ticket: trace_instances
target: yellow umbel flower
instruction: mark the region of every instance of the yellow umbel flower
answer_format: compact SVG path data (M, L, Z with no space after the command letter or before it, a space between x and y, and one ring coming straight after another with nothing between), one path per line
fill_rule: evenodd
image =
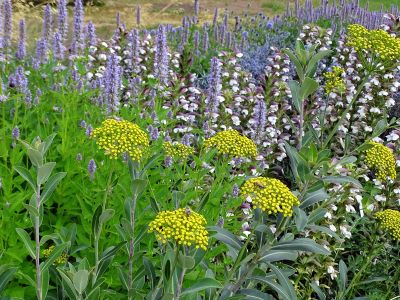
M381 223L383 228L387 230L392 236L395 240L399 240L400 242L400 211L390 209L386 209L386 210L376 213L377 220L378 219Z
M109 155L111 159L116 159L119 155L127 154L135 161L140 161L148 148L149 144L149 140L147 134L137 125L125 120L108 119L102 122L101 127L97 128L93 131L92 136L96 138L96 142L100 149L104 150L106 155Z
M68 257L66 253L62 253L54 262L55 265L60 265L64 264L68 261ZM52 245L47 249L43 250L42 253L45 258L47 258L51 255L54 250L55 246L53 245Z
M206 221L203 216L187 208L182 208L172 211L165 211L159 212L154 220L149 225L149 232L154 232L158 240L164 243L171 239L176 241L178 244L188 246L194 246L197 248L207 249L208 241L208 233L205 227Z
M366 155L365 162L369 168L377 171L376 178L383 182L386 182L388 178L394 180L396 177L396 161L391 149L381 144L373 141L368 143L373 146L366 151Z
M228 130L219 132L214 136L206 140L204 144L206 148L216 147L219 154L226 154L235 157L245 157L254 158L257 154L257 148L255 143L235 130Z
M383 60L387 60L391 61L400 59L400 38L393 37L387 32L381 29L369 30L361 25L357 24L353 24L348 26L348 40L347 44L352 47L357 51L368 51L378 56Z
M250 197L254 208L259 208L268 214L277 215L275 214L281 213L285 216L291 216L293 212L293 206L298 206L300 203L297 197L293 195L287 186L278 179L261 177L253 178L246 181L241 188L240 193L245 198Z
M326 80L325 85L325 90L327 94L330 94L331 92L338 91L339 93L343 93L344 92L346 88L344 80L341 75L344 71L344 69L338 66L334 66L332 72L328 72L324 73L324 76Z
M184 144L178 143L164 142L163 147L167 155L173 157L178 158L185 159L190 155L194 154L194 148L191 147Z

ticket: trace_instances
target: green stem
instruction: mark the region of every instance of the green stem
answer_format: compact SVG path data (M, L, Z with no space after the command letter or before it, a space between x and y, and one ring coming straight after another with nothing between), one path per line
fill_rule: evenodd
M134 247L134 240L135 220L135 214L137 198L137 195L133 195L132 201L130 209L130 220L131 230L132 236L129 243L129 248L128 267L129 271L128 276L128 299L131 300L132 298L131 293L132 287L133 281L132 283L133 273L133 267Z
M36 216L35 219L35 235L36 251L35 255L36 255L35 259L36 269L36 282L37 298L38 300L42 300L42 281L41 283L42 278L40 262L40 216ZM36 199L36 208L39 213L40 213L40 202L41 198L40 189L40 185L37 186Z

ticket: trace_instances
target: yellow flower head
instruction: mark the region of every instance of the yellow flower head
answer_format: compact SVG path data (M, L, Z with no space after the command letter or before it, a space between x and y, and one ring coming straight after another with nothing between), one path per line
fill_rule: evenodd
M175 157L176 158L185 159L190 155L194 154L194 148L191 147L184 144L178 143L164 142L163 146L167 156Z
M203 216L187 208L182 208L172 211L165 211L159 212L154 220L149 225L149 232L154 232L158 240L164 243L171 239L176 241L178 244L188 246L194 246L197 248L207 249L208 241L208 233L205 227L206 221Z
M257 148L255 143L235 130L228 130L219 132L214 136L206 140L204 144L206 148L216 147L219 154L226 154L235 157L243 157L254 158L257 154Z
M278 179L261 177L253 178L246 181L241 188L240 193L245 198L250 197L255 208L259 208L268 214L277 215L275 214L281 213L285 216L291 216L293 212L293 206L299 205L300 203L297 197L293 195L287 186Z
M381 59L390 61L399 60L400 58L400 38L393 37L387 32L381 29L369 30L361 25L357 24L353 24L348 26L348 40L347 44L355 49L355 50L360 51L364 50L372 53L373 54L378 55Z
M326 80L325 85L325 90L328 95L332 92L337 91L341 93L345 92L346 86L344 80L341 75L344 71L344 69L338 66L334 66L332 72L328 72L324 73L324 76Z
M126 153L135 161L140 161L149 146L149 140L147 134L137 125L125 120L108 119L102 122L101 127L97 128L93 131L92 136L96 138L96 142L100 149L104 150L106 155L109 155L111 159L116 159L117 157Z
M395 240L399 240L400 242L400 211L390 209L386 209L386 210L376 213L377 220L378 219L381 223L383 228L387 230L392 236Z
M55 265L60 265L64 264L68 261L68 257L66 253L62 253L54 262ZM42 253L45 258L47 258L51 255L54 250L55 246L53 245L52 245L47 249L43 250Z
M375 142L369 142L373 146L366 151L366 155L365 162L369 168L377 171L376 176L381 182L386 182L388 178L394 180L396 177L396 161L391 149L387 147L382 144Z

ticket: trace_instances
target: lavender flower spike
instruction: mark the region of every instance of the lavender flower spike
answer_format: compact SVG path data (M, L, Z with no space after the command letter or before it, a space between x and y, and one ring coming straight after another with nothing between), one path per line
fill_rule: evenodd
M68 34L68 15L67 4L67 0L59 0L58 5L58 30L64 40L67 36Z
M18 140L20 136L20 131L18 127L17 126L13 128L12 133L12 137L14 140Z
M194 12L195 16L198 16L199 15L200 7L200 2L199 0L195 0L194 3Z
M82 0L75 0L74 12L73 21L73 35L72 46L71 48L72 54L77 55L79 51L82 47L83 41L83 30L84 12L83 7Z
M168 49L166 33L165 27L162 25L160 25L157 32L156 45L154 65L154 76L159 79L160 84L167 84L169 72L168 64L169 60L168 55Z
M218 116L220 100L222 84L221 86L221 63L218 58L214 57L211 61L211 68L209 78L209 88L208 88L206 101L207 107L206 111L211 117L214 121Z
M96 30L95 26L91 20L90 22L88 22L86 29L86 33L85 38L89 47L91 46L95 46L97 45L97 41Z
M55 59L58 60L63 60L64 58L65 46L64 48L62 34L58 31L54 34L53 41L53 54Z
M25 22L24 20L20 20L19 25L19 37L18 48L16 54L16 58L20 60L22 60L25 58L26 54L26 49L25 45L26 39Z
M108 112L118 111L120 104L120 94L122 82L122 67L120 66L118 57L114 53L108 57L107 64L104 79L104 97L105 97L104 101L108 108Z
M12 5L11 0L4 0L3 5L3 46L4 48L8 48L10 46L12 33Z
M49 4L48 3L45 7L43 20L42 35L42 39L49 41L51 35L52 25L52 19L51 8Z
M91 180L95 179L94 178L94 177L97 167L95 162L94 159L91 159L88 164L88 172Z

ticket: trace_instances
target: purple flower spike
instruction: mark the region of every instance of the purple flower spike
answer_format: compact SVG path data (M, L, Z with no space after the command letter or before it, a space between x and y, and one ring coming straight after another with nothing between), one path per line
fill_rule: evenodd
M3 5L3 12L2 10L3 16L3 46L4 48L8 48L10 46L12 34L12 5L11 0L4 0Z
M12 133L12 138L15 140L19 139L20 135L20 131L18 127L17 126L13 128Z
M19 25L19 37L18 48L16 54L16 58L20 60L22 60L25 58L26 54L26 46L25 48L26 39L25 22L24 20L20 20Z
M68 15L67 4L67 0L59 0L58 5L58 31L61 35L64 40L67 37L68 33Z
M239 192L240 192L239 188L237 184L234 184L232 190L232 196L236 198L237 197L239 196Z
M72 54L77 55L79 51L82 47L83 41L83 30L84 12L83 7L82 0L75 0L74 12L73 19L73 37L72 44L71 48Z
M62 35L61 33L57 31L54 35L53 40L53 54L55 59L58 60L63 60L64 58L65 48L63 44L63 40Z
M97 45L97 41L96 30L95 26L91 21L87 24L85 38L87 42L88 47L93 46L95 47Z
M209 84L206 101L207 107L206 111L214 121L218 116L220 102L221 90L222 86L221 85L221 69L220 62L218 58L214 57L211 61L211 68L209 78Z
M91 159L88 164L88 172L91 180L95 179L94 178L94 177L97 167L95 162L94 159Z
M165 26L160 25L157 32L156 45L154 65L154 72L155 72L154 76L159 79L161 84L167 84L169 72L168 63L169 62L168 55L168 49L166 33Z
M45 7L43 20L42 35L42 39L49 41L50 39L52 27L52 19L51 8L49 4L48 3Z
M122 82L122 67L120 66L118 56L113 54L108 57L106 69L104 79L104 91L105 103L107 106L109 112L113 112L118 110L120 105L120 94Z

